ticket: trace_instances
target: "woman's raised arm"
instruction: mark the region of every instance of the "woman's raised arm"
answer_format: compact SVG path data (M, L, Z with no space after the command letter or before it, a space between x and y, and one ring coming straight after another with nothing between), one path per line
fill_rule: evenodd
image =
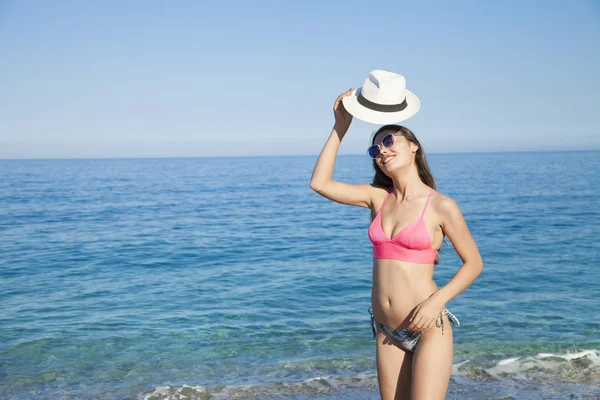
M334 104L335 125L317 160L310 183L310 187L319 194L333 201L345 204L369 208L372 203L372 195L376 190L371 184L350 184L332 180L335 162L340 145L343 138L347 132L352 120L352 115L347 112L343 105L342 101L343 97L351 94L353 89L350 90L338 96Z

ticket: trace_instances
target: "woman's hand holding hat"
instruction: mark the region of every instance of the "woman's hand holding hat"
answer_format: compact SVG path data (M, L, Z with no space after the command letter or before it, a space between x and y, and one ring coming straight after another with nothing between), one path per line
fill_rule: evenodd
M344 97L351 95L354 89L350 88L349 90L341 94L335 99L333 110L334 110L335 122L334 128L336 132L342 135L345 135L351 123L353 117L345 108L342 101Z

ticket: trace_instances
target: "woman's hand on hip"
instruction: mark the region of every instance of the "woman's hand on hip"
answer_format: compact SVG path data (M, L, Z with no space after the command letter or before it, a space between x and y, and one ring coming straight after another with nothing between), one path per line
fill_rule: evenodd
M445 305L440 303L435 299L430 297L418 305L413 309L412 316L409 321L410 323L407 329L412 331L421 332L425 332L432 328L436 323Z
M334 103L333 109L335 118L335 129L338 133L342 134L346 133L351 123L353 117L345 108L342 101L344 97L352 95L353 89L354 88L350 88L349 90L339 95L336 99Z

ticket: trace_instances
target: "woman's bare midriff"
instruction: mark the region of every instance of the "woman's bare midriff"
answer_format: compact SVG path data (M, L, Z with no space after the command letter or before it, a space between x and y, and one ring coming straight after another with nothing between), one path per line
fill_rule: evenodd
M374 259L373 272L373 282L371 298L373 313L376 320L393 329L406 329L409 324L408 318L411 312L417 305L431 296L438 288L433 278L434 264L421 264L389 259Z

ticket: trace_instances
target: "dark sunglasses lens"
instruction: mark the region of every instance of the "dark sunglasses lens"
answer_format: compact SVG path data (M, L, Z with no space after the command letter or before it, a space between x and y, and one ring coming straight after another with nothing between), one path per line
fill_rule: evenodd
M382 143L386 148L388 148L392 146L394 142L394 138L393 134L388 134L383 138Z
M372 146L368 148L368 153L370 157L374 159L378 157L380 154L379 146L375 145Z

